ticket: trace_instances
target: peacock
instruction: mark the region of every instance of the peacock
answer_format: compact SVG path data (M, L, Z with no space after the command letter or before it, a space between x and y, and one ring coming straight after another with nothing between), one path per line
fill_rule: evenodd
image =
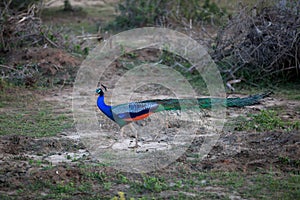
M208 109L214 106L237 107L241 107L253 105L259 103L260 100L270 95L272 92L268 92L254 95L243 98L208 98L186 99L156 99L133 102L118 105L110 106L105 103L104 90L107 91L107 88L101 84L104 89L98 88L96 90L96 95L99 95L97 101L97 105L100 110L109 118L120 126L121 128L130 123L136 121L144 119L150 116L151 114L164 111L184 110L196 108L204 109ZM137 137L136 139L136 147L137 145Z

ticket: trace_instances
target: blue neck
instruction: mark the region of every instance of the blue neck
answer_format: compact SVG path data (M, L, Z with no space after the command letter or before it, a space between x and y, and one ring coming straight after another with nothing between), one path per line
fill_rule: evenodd
M104 95L100 96L100 94L97 101L97 105L100 110L107 116L114 121L115 121L113 117L112 111L111 110L111 106L106 105L104 101Z

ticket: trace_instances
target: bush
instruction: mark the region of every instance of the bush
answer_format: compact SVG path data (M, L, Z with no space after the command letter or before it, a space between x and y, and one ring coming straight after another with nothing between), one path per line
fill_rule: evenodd
M173 23L181 24L183 19L192 20L193 22L202 21L210 21L218 19L226 13L215 4L216 3L211 3L210 0L205 0L205 2L200 1L196 0L187 1L181 0L142 0L138 1L132 0L125 0L118 4L117 11L119 14L114 21L109 24L105 29L121 30L125 30L133 28L158 25L159 26L167 26Z
M142 0L138 1L132 0L126 0L123 2L118 4L117 10L119 14L114 21L110 23L107 27L107 29L122 30L139 27L148 26L150 25L157 24L160 18L166 14L163 8L166 7L167 2L169 1L165 0Z
M211 0L205 0L203 4L202 1L196 0L193 0L189 1L179 1L179 12L178 17L181 17L187 19L191 19L194 21L216 21L226 13L226 11L227 10L219 8L216 3L209 1Z
M0 5L0 52L7 52L12 49L16 49L25 46L30 43L37 44L43 40L43 37L41 33L41 27L42 23L40 18L36 16L39 12L39 7L32 5L38 0L24 1L20 1L14 0L16 1L9 1L9 3L2 2ZM9 8L12 7L12 9Z
M2 8L2 9L6 8L12 11L17 12L21 12L28 9L30 7L34 4L42 3L42 0L10 0L5 0L1 2L0 3L0 8Z
M219 32L215 42L214 50L211 54L214 59L227 80L234 79L240 79L252 83L258 82L281 81L293 80L300 77L300 33L299 6L284 7L270 6L260 6L250 9L244 8L231 19Z

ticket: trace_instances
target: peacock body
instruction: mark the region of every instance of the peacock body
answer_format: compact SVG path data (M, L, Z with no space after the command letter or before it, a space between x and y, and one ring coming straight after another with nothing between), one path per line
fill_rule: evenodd
M98 95L97 105L100 110L108 117L122 127L134 121L141 120L149 116L154 113L164 111L178 110L197 109L207 109L213 106L238 107L242 107L257 104L262 99L270 95L270 92L246 97L244 98L208 98L186 99L157 99L134 102L111 106L107 105L104 100L104 94L103 89L99 88L95 90Z

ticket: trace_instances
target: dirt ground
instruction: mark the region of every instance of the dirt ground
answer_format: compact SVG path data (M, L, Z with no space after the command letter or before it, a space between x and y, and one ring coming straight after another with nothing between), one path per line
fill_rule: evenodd
M76 132L76 128L72 128L60 133L54 137L47 137L37 138L15 134L10 134L1 136L0 145L0 177L1 193L18 198L19 190L24 189L24 185L29 184L35 184L36 181L47 180L53 184L64 183L80 184L86 178L83 173L80 165L89 164L92 166L99 164L99 161L94 158L82 142ZM298 131L286 132L282 131L266 132L256 132L236 131L232 130L224 130L221 134L219 139L206 158L199 161L199 158L195 158L200 149L205 137L200 135L194 138L192 142L184 153L171 163L162 171L157 173L165 174L178 170L179 165L188 173L210 171L240 172L249 174L259 171L271 170L282 173L294 173L298 174L300 169L299 159L300 155L300 135ZM267 98L257 105L240 108L231 108L227 110L227 115L228 119L247 113L256 113L263 109L276 106L283 107L284 112L282 116L291 120L299 120L300 116L299 108L300 102L278 98L276 95ZM54 105L61 105L62 109L56 112L61 113L70 113L72 110L72 87L66 86L42 94L38 94L41 101L50 102ZM39 50L31 49L22 54L33 59L42 59L43 61L48 59L47 63L52 63L51 56L58 58L52 61L58 65L67 63L72 64L81 62L68 56L59 56L63 53L59 50L50 49L46 51L48 56L33 54ZM91 173L101 171L110 174L115 174L119 173L118 169L108 166L102 167L91 167L86 170ZM108 195L114 194L118 191L126 191L126 186L118 186L122 188L113 188L103 191L103 188L95 189L103 195ZM125 70L117 64L113 63L106 74L115 74L119 70ZM182 126L179 121L179 124L174 123L169 126L167 133L171 134ZM36 193L28 193L21 199L29 199L36 197ZM39 188L39 194L46 196L49 191L45 188ZM206 192L213 192L220 193L219 188L206 188ZM116 135L116 127L112 125L109 129L112 135ZM157 197L164 198L172 194L160 193ZM113 80L105 80L107 85L113 85ZM155 95L157 91L148 91L148 95ZM87 194L76 194L79 199ZM57 73L50 68L48 73L53 71L52 76ZM130 177L135 177L139 175L131 173ZM57 68L58 72L64 69ZM133 151L128 148L128 153ZM239 196L234 199L242 199ZM241 96L236 93L234 96ZM113 122L108 121L109 125ZM47 68L47 64L43 67Z
M11 134L0 137L0 162L1 170L0 177L1 193L20 199L31 199L41 195L45 196L49 194L49 190L45 187L39 188L37 192L22 194L22 197L19 196L20 190L24 189L26 184L30 184L34 185L38 181L47 180L54 184L80 184L87 179L84 173L105 173L112 177L121 172L113 167L107 166L97 167L98 161L94 159L79 138L74 128L61 133L54 137L36 138ZM267 171L271 169L275 172L288 174L292 172L298 174L300 169L299 161L300 153L300 136L299 132L232 132L224 131L216 144L206 158L200 161L193 156L198 152L203 142L203 137L196 137L191 144L187 151L174 162L161 171L155 172L161 176L171 173L177 173L182 169L186 173L190 173L211 171L240 172L248 174L255 173L258 171ZM70 96L73 88L66 88L59 92L57 91L44 96L44 100L66 105L65 106L66 111L71 108L71 101ZM242 111L238 109L228 109L228 115L240 114L244 112L255 112L259 109L275 102L280 103L277 99L272 97L267 99L260 105L243 108ZM93 182L94 188L94 192L104 196L113 196L118 191L126 191L128 186L124 185L105 190L101 184ZM203 189L209 193L216 193L220 195L224 192L222 188L207 187ZM175 195L171 192L162 192L157 194L158 198L167 198ZM88 194L82 193L76 193L71 199L79 199L87 197L92 194ZM299 113L293 112L287 101L281 102L287 105L291 115L299 117ZM135 180L140 178L138 174L129 174L128 176ZM81 165L86 165L91 166L83 171ZM233 199L243 199L238 194ZM224 194L232 194L232 192L228 191ZM287 157L289 160L282 160Z
M145 175L121 171L106 163L99 162L81 140L74 125L73 127L65 130L52 137L32 137L11 133L0 136L0 198L11 199L94 199L112 199L119 191L128 192L134 187L128 183L143 181ZM219 172L235 172L243 174L251 179L253 175L264 174L271 171L279 179L288 175L300 173L300 130L286 131L269 131L265 132L247 131L235 131L233 125L226 128L220 133L220 137L208 155L200 160L198 156L206 136L199 134L191 141L186 150L173 161L162 169L150 173L147 175L169 178L166 182L173 187L175 178L183 180L187 177L192 178L194 173ZM8 62L13 66L17 66L21 60L23 64L34 62L38 62L43 76L52 88L45 91L34 91L40 102L47 102L53 105L56 114L64 114L73 119L72 108L72 83L76 76L76 71L82 60L71 55L64 51L51 48L30 48L23 50L18 50L9 57ZM238 116L245 116L249 113L257 114L261 110L277 107L281 108L281 118L291 121L300 121L300 101L290 100L275 94L262 100L260 104L241 108L230 108L226 110L227 120L232 120ZM248 199L240 193L239 189L222 187L205 186L207 180L203 180L203 186L193 185L192 190L204 192L215 196L204 196L204 199ZM176 191L146 190L138 191L129 197L142 198L148 194L150 198L164 199L179 198L181 194L191 199L198 199L197 193L184 192L180 186ZM128 70L115 61L104 75L108 78L102 80L109 88L113 88L115 80ZM111 121L106 120L107 129L112 138L119 137L120 130ZM165 131L167 137L184 127L183 122L171 123ZM135 93L135 96L146 93L146 97L160 95L166 91L147 88ZM155 55L149 52L138 58L142 60L156 60ZM127 147L125 152L129 152L138 156L143 155L143 151L137 151L144 146L139 146L136 151ZM27 90L32 91L30 87L40 80L38 76L37 79L28 79ZM49 7L62 5L63 1L49 1ZM92 1L85 1L87 5L94 5L102 1ZM6 108L0 107L0 114L9 111L10 107ZM73 0L71 5L82 5L82 1ZM135 140L131 135L125 135L125 140ZM228 97L246 96L244 94L232 94ZM144 121L137 126L144 127L149 121ZM98 116L104 116L94 106ZM66 193L66 196L59 196L58 193ZM140 140L145 140L146 136L141 136ZM128 180L120 179L125 175ZM79 190L72 190L75 186ZM140 187L146 187L143 183ZM55 196L50 196L55 192Z

